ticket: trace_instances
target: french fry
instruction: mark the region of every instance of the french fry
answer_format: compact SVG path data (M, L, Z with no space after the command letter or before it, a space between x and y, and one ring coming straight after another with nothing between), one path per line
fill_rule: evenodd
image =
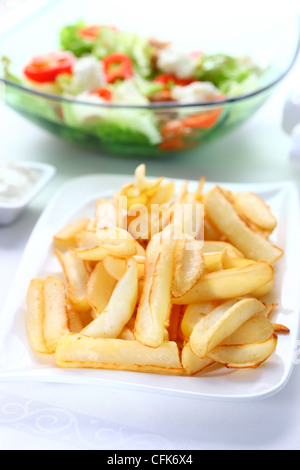
M192 304L187 305L182 318L180 328L181 326L181 330L184 340L188 340L195 326L202 318L213 310L219 304L216 302L202 302L204 303Z
M55 250L55 254L60 263L63 270L64 276L66 280L68 291L68 297L73 306L82 311L88 311L91 307L85 294L86 292L86 288L89 277L89 273L85 262L81 259L75 256L69 252L66 253L59 250Z
M262 343L268 339L273 335L274 331L274 326L268 318L262 314L265 311L263 310L251 317L229 336L224 341L223 345L239 345L255 343Z
M155 204L162 205L168 203L173 199L175 191L175 185L173 181L169 181L161 185L160 186L157 192L152 196L148 202L148 206L154 205Z
M59 343L56 352L56 360L59 367L64 368L81 368L110 369L158 373L173 375L181 375L183 371L176 342L164 342L157 348L150 348L143 345L139 342L135 340L125 340L117 338L94 338L85 336L81 334L70 334L64 336Z
M68 224L60 230L54 235L54 242L60 246L63 245L68 246L72 246L76 244L76 240L79 233L87 227L90 222L89 218L84 217Z
M107 227L97 231L97 236L99 239L100 246L109 254L125 258L136 255L137 253L137 245L135 239L125 230L118 227Z
M118 227L108 227L98 230L86 230L82 232L78 238L77 248L70 248L70 252L81 259L88 261L99 261L104 259L109 254L125 258L129 256L134 256L137 252L137 246L136 242L127 231Z
M273 289L275 284L275 279L273 278L272 280L263 286L254 290L251 294L255 297L260 298L267 296Z
M146 192L148 194L150 193L151 195L156 193L164 179L165 178L159 178L155 180L151 180L146 178L146 166L145 164L141 164L136 168L135 172L136 186L140 193Z
M229 253L233 255L234 254L238 257L244 258L244 256L241 251L236 248L235 246L230 243L225 241L215 240L205 239L203 243L203 245L202 249L204 256L205 254L216 253L222 253L224 249L228 249Z
M26 326L27 335L31 346L33 350L40 353L49 354L50 352L44 334L44 321L45 313L44 290L44 281L39 278L33 278L30 283L27 292Z
M122 330L119 336L118 335L118 339L129 340L135 340L135 337L132 329L127 326L125 326Z
M195 375L204 371L210 366L217 363L230 368L256 368L270 356L276 346L276 339L274 327L270 321L265 317L256 314L244 323L230 336L225 340L224 344L216 347L208 353L206 357L200 358L192 351L189 342L185 343L182 353L182 363L185 370L188 375Z
M275 229L277 222L270 209L262 199L257 195L252 192L241 192L233 194L233 205L242 216L244 218L249 222L253 224L261 230L265 230L271 233Z
M44 336L50 353L54 353L58 342L60 338L69 332L68 322L66 290L63 281L53 276L48 276L44 282L44 324L43 326Z
M207 356L210 351L220 344L250 318L256 314L264 310L264 304L258 300L253 298L247 298L239 300L234 299L226 302L217 307L198 322L191 333L190 340L190 346L192 351L200 358Z
M180 297L190 290L199 280L204 271L205 265L204 258L202 252L202 243L183 233L183 237L178 240L175 247L175 254L174 269L172 285L172 297Z
M154 273L157 261L159 257L161 249L161 242L159 237L153 237L149 242L146 250L145 271L144 276L144 280L142 286L140 298L137 310L137 315L134 327L134 333L136 338L142 343L144 337L149 334L149 330L151 330L152 326L150 306L149 300L151 291Z
M250 228L239 215L233 205L219 186L215 186L205 194L204 199L205 208L210 218L217 228L226 238L231 243L239 249L243 253L245 257L258 261L264 260L270 263L275 263L283 254L282 250L268 241Z
M99 246L99 239L97 235L97 232L95 227L87 227L78 233L76 237L76 247L78 250L82 249L90 249Z
M237 267L241 267L250 264L250 260L246 263L244 256L232 245L226 242L214 241L204 241L202 249L204 258L205 265L205 269L207 272L211 272L223 269L227 269Z
M274 328L274 333L279 334L288 334L290 333L290 329L286 326L281 324L275 323L273 324Z
M188 292L181 297L171 299L174 304L186 305L192 303L197 303L207 301L229 299L244 296L250 294L257 289L272 281L274 274L273 266L264 261L259 261L241 268L235 268L203 274L195 286Z
M151 246L149 254L146 250L146 261L145 274L147 281L144 286L145 291L142 294L142 298L138 307L135 328L134 332L137 340L143 344L150 347L158 347L164 340L164 335L165 329L171 310L171 292L174 266L175 250L177 241L174 237L173 227L166 228L158 239L160 244L160 249L155 251L159 254L153 254L153 249L157 245ZM147 256L152 260L147 264Z
M84 325L83 320L79 311L78 311L70 305L68 305L67 308L68 324L70 333L78 333L83 329Z
M209 357L200 358L195 354L193 352L190 347L190 343L186 342L183 347L182 352L181 359L184 370L187 375L191 376L196 375L203 372L212 365L215 364L215 361Z
M103 264L106 270L112 277L118 281L122 278L125 272L126 268L126 259L119 258L111 255L107 255L103 260ZM133 257L137 263L138 273L138 279L142 278L144 275L145 256L141 256L135 255Z
M116 280L110 275L107 272L102 261L99 261L95 266L87 282L85 295L88 302L90 306L93 310L93 317L95 318L101 314L109 302L114 289L116 285Z
M222 233L216 228L208 217L206 212L205 211L204 220L204 240L217 241L221 241L223 237Z
M168 337L170 341L179 341L179 339L180 325L183 312L183 308L184 307L180 306L173 305L171 309L170 317L169 321L168 330Z
M103 260L103 265L106 271L111 277L117 281L119 281L123 276L125 272L126 268L126 260L111 255L107 255Z
M138 294L138 275L137 262L132 258L127 259L127 267L124 275L116 285L112 292L111 296L107 305L98 317L83 329L81 333L87 336L91 336L95 338L117 338L133 314L136 306Z
M263 342L234 345L226 345L217 347L209 354L209 358L214 361L224 365L225 367L233 369L252 368L256 368L268 359L272 355L276 348L278 339L275 333L270 336L270 338Z
M92 261L96 262L104 259L104 258L108 253L101 245L99 238L95 229L93 230L84 230L80 232L77 236L77 240L76 247L69 249L70 253L79 258L86 261Z
M246 258L237 256L232 252L231 252L229 248L224 248L224 249L221 254L221 262L223 269L227 269L238 268L246 266L253 263L254 261L255 260L250 260Z
M223 269L239 268L253 263L253 261L245 258L237 257L234 253L230 253L230 248L226 248L222 251L221 258L221 262ZM274 277L270 282L256 289L251 293L254 297L261 298L265 296L270 293L273 288L275 284Z

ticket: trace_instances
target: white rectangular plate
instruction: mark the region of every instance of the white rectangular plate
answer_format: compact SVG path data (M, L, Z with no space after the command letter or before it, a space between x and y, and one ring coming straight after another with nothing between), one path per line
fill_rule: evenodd
M267 300L279 302L274 320L290 328L290 334L279 336L278 346L272 357L258 368L253 370L230 370L223 368L208 372L200 376L190 377L166 376L146 373L108 370L71 369L65 370L58 368L53 357L40 356L33 353L28 343L25 328L25 305L27 288L31 279L36 276L43 277L49 274L57 275L59 268L51 246L53 234L69 222L83 216L92 217L96 198L110 196L124 184L133 180L132 176L100 175L92 175L73 179L56 194L43 213L32 234L25 251L17 274L0 317L0 382L26 381L87 384L128 388L200 398L224 400L250 400L267 397L280 391L286 384L291 374L296 357L300 302L299 287L298 283L300 278L299 249L300 232L299 223L299 203L297 188L289 182L260 185L231 184L223 183L225 187L234 191L251 190L261 196L270 206L278 222L278 226L272 236L272 240L285 251L284 257L276 263L275 275L276 283L273 293ZM194 189L197 183L191 181L190 190ZM178 189L183 181L176 180ZM215 183L206 183L206 189L210 187Z

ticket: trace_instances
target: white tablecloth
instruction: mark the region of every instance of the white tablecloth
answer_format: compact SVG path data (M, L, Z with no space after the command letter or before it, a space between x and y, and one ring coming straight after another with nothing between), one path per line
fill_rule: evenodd
M24 383L0 383L0 449L71 449L148 450L245 449L300 449L300 367L295 365L292 377L281 392L267 399L244 403L209 401L137 391L97 386ZM142 159L147 165L148 174L195 179L204 174L209 181L237 182L255 182L291 180L300 188L300 170L291 165L289 157L291 139L280 129L283 106L287 94L299 81L300 63L293 71L280 86L275 94L261 110L245 125L220 141L206 145L191 154L162 159ZM0 228L0 310L3 305L31 231L47 202L61 184L75 176L94 173L119 173L132 174L140 160L135 158L120 158L98 154L71 145L47 134L6 108L0 105L0 147L1 159L33 160L52 164L58 169L55 178L14 225Z

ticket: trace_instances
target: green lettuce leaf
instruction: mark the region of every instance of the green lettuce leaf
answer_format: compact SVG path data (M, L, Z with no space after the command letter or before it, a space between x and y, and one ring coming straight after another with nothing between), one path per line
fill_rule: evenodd
M197 80L211 82L225 94L232 96L248 91L258 86L259 71L257 67L240 59L224 54L215 54L211 55L204 55L199 62L194 75Z
M145 78L151 77L153 73L152 54L152 48L150 45L148 40L134 33L123 31L116 31L108 27L102 26L100 33L94 44L92 51L95 56L101 60L113 52L119 52L128 55L132 60L135 72Z
M86 130L89 132L98 136L103 140L117 142L143 142L155 145L161 142L161 137L159 132L155 114L148 110L144 109L111 108L103 106L95 107L88 105L64 102L63 105L63 113L65 122L68 126Z
M76 24L70 25L65 26L60 32L59 43L60 41L60 47L64 50L72 52L76 57L80 57L86 54L91 52L93 48L93 42L84 38L80 37L78 33L80 29L86 27L86 23L82 21L78 21Z

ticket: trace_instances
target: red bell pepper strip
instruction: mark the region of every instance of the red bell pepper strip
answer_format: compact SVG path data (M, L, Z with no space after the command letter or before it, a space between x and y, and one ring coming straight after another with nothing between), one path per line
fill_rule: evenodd
M89 92L90 95L95 95L101 98L106 101L110 102L112 99L112 91L107 88L98 88Z
M102 62L103 63L104 71L106 77L107 83L113 83L119 79L125 79L133 77L133 71L131 59L126 55L122 53L112 53L104 58Z

